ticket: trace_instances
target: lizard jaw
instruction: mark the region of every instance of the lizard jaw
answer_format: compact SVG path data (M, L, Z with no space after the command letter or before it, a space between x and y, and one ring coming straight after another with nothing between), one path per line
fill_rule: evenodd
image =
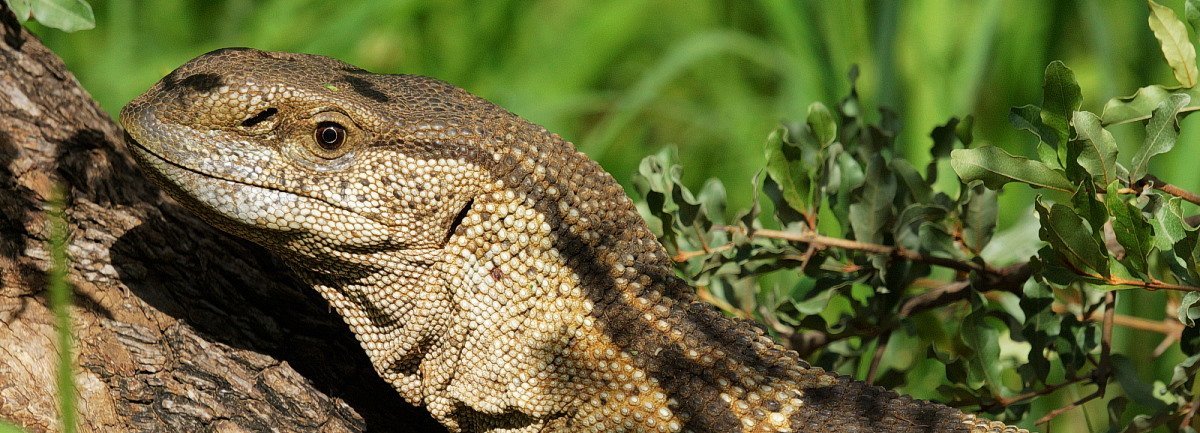
M219 229L249 239L290 256L289 252L306 251L318 256L337 255L344 245L362 252L379 249L393 249L396 244L388 227L367 217L324 200L281 189L240 181L175 162L171 157L166 157L154 149L153 140L140 140L131 132L127 131L126 136L133 155L149 178L179 202ZM337 235L324 233L320 224L314 226L304 219L295 217L294 209L317 209L325 215L334 215L363 227L352 240L343 239L330 243L312 239L327 239ZM308 247L298 249L294 242L307 243Z

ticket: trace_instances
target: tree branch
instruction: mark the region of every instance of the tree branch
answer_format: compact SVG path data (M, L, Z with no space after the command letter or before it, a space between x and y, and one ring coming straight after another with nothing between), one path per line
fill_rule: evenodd
M902 247L877 244L827 236L814 232L797 233L770 229L756 229L748 232L744 228L733 226L716 226L712 229L730 232L741 232L753 237L775 239L804 243L821 248L836 248L897 257L906 260L925 263L966 272L976 271L996 275L998 271L973 262L926 255ZM676 255L676 261L683 261L709 252L681 252ZM723 245L712 250L726 250L729 246Z
M1173 196L1178 197L1194 204L1200 205L1200 195L1191 192L1174 185L1161 180L1153 175L1148 174L1134 184L1135 188L1139 190L1149 185L1153 188Z
M0 279L0 357L0 417L33 432L61 430L51 365L58 359L54 316L47 294L47 270L51 268L45 203L55 185L64 186L70 260L66 275L75 303L70 307L79 431L275 431L282 432L445 431L425 411L409 405L377 374L352 334L325 302L262 249L219 232L183 210L141 175L124 144L122 130L100 109L56 56L20 25L6 5L0 1L0 99Z

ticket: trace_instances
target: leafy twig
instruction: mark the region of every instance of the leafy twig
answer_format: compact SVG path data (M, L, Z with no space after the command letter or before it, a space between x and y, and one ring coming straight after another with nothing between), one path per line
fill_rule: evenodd
M1034 424L1044 425L1060 415L1095 399L1104 397L1109 379L1113 371L1111 361L1112 334L1115 317L1116 292L1110 291L1105 294L1105 308L1102 325L1101 351L1100 360L1095 370L1089 375L1091 382L1097 386L1096 391L1070 404L1051 411L1037 420Z
M1184 329L1184 325L1172 319L1168 319L1158 322L1142 318L1120 314L1115 314L1113 318L1113 324L1131 329L1157 333L1165 335L1169 337L1178 335ZM1095 314L1087 316L1077 316L1077 319L1091 321L1102 321L1104 317L1099 317ZM1068 312L1067 307L1056 303L1052 308L1055 313L1060 314L1064 314Z
M1130 280L1117 277L1111 277L1104 279L1108 285L1119 286L1131 286L1144 288L1150 290L1164 290L1189 291L1200 291L1200 287L1182 285L1164 282L1153 278L1150 282L1138 280ZM1088 277L1097 277L1089 274Z
M766 229L755 229L746 234L753 237L777 239L810 244L825 248L830 247L898 257L906 260L925 263L966 272L975 271L993 274L998 274L996 270L972 262L925 255L918 252L895 246L883 245L827 236L814 232L797 233L785 231ZM718 226L713 229L729 231L747 231L741 227L727 226Z
M1045 425L1055 418L1064 413L1082 405L1090 401L1103 396L1103 390L1101 389L1065 406L1053 410L1037 420L1034 424L1039 425Z
M1134 186L1139 189L1143 188L1148 185L1153 188L1173 196L1178 197L1194 204L1200 205L1200 196L1177 186L1163 181L1153 175L1149 174L1136 182Z
M952 402L948 405L954 407L962 407L975 405L979 405L982 410L991 410L1003 408L1029 400L1038 397L1051 394L1065 387L1079 383L1089 379L1089 376L1068 377L1064 382L1052 385L1048 385L1042 388L1014 396L1010 397L996 397L996 402L989 404L982 404L976 401L960 401Z

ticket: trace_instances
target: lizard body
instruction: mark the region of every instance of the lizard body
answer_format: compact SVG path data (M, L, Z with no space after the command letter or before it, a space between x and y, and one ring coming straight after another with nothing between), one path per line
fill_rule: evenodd
M1025 431L811 368L748 323L729 318L696 299L693 288L674 276L669 258L613 178L565 140L478 97L435 79L405 75L376 75L327 57L229 48L202 55L172 72L121 112L135 157L157 183L209 223L263 245L280 256L330 302L355 334L377 370L408 401L425 407L452 431L485 432L577 431L582 432L928 432L1012 433Z

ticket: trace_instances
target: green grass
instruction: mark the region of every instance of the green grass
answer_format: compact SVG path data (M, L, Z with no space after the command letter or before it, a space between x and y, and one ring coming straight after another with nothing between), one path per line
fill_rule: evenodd
M801 118L810 101L834 103L849 89L846 74L852 64L861 66L860 90L869 112L886 105L900 112L904 125L899 146L917 167L928 161L929 131L951 116L976 115L976 141L999 145L1016 154L1033 155L1035 139L1018 132L1007 123L1008 107L1040 102L1042 73L1047 63L1059 58L1074 70L1084 91L1084 108L1098 112L1103 101L1146 84L1174 82L1147 27L1145 2L1085 2L916 0L898 6L886 1L802 2L783 0L744 2L642 0L466 1L425 2L368 0L347 2L231 0L150 2L94 1L97 29L71 34L37 29L108 113L116 113L122 105L176 66L201 53L227 45L328 54L377 72L424 74L441 78L485 97L572 140L626 184L641 158L669 144L679 147L687 183L695 189L708 177L722 178L729 191L731 210L749 205L750 177L763 166L762 143L778 120ZM1160 177L1192 190L1200 189L1192 158L1164 158L1152 170ZM1158 320L1163 316L1169 293L1131 293L1121 312ZM1104 426L1106 416L1103 401L1060 417L1052 431L1086 431L1075 426ZM1002 227L1018 220L1032 201L1032 191L1011 187L1002 197ZM1118 328L1117 343L1125 353L1145 353L1158 343L1146 334ZM1178 350L1138 365L1145 376L1166 374L1180 356ZM1070 389L1035 403L1034 415L1056 408L1089 391ZM1185 123L1176 155L1196 155L1199 130L1191 119ZM911 386L918 395L936 397L935 384ZM1136 138L1138 127L1118 127L1113 133ZM1182 1L1167 2L1182 15Z
M76 395L73 371L74 365L70 309L73 293L66 277L70 268L67 251L69 226L65 212L65 190L60 186L55 188L49 206L49 242L51 261L51 269L49 275L49 293L50 305L55 317L55 321L58 353L56 377L60 427L63 433L73 433L77 431L77 422Z

